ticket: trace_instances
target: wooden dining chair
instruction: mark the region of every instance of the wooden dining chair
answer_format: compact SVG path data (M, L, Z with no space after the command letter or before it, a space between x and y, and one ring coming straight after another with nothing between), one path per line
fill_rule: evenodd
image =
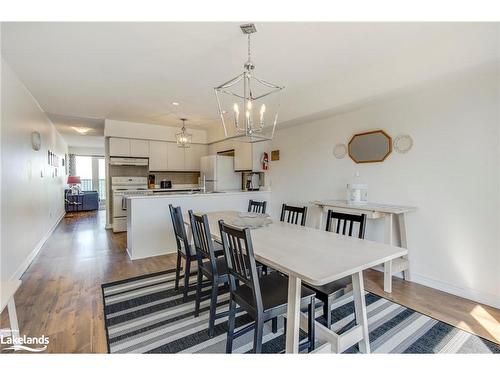
M189 210L190 225L192 232L194 246L198 256L198 270L195 309L195 317L199 316L200 304L201 300L210 299L209 332L211 338L214 334L215 320L223 316L227 316L227 313L216 314L217 299L219 290L219 285L228 283L228 277L226 261L224 257L217 257L213 240L211 234L207 215L195 215L192 210ZM211 285L211 290L210 294L202 295L203 276L206 277Z
M337 212L329 210L327 216L326 231L332 231L338 234L352 236L354 235L360 239L364 238L366 222L366 214L356 215ZM349 276L321 286L312 286L308 285L308 287L315 291L316 297L323 302L323 312L326 327L331 328L331 308L334 300L343 295L347 286L352 283L352 278ZM358 232L356 236L354 233L356 222L358 225Z
M171 204L169 204L170 213L171 215L174 232L177 248L177 257L175 281L175 290L178 290L179 284L181 265L181 260L185 259L183 298L185 302L187 297L189 286L189 282L191 267L191 262L198 260L197 254L194 246L191 246L188 239L182 213L181 207L175 207Z
M259 202L261 201L255 201L250 199L249 201L248 208L248 212L252 212L265 214L266 212L266 208L267 202L265 201Z
M277 271L259 278L249 228L241 229L226 224L220 219L219 224L229 277L230 293L228 329L226 348L226 353L231 353L234 339L254 329L253 353L261 353L262 349L264 323L270 320L276 321L277 317L287 313L288 288L288 278ZM314 313L315 295L313 291L306 287L301 287L301 307L308 307L308 340L299 347L300 351L306 349L310 351L314 349L315 335L315 318ZM236 305L240 306L248 315L254 319L254 323L235 331L235 323ZM273 324L273 332L277 332L277 325Z
M294 224L298 224L300 217L300 225L305 227L307 212L307 206L302 207L290 206L283 203L281 212L280 221L289 223Z
M326 231L333 231L338 234L352 236L355 223L359 224L358 234L357 237L363 239L365 234L366 218L366 214L362 214L358 215L336 212L332 210L328 210L327 214L326 227ZM346 234L346 229L349 231Z

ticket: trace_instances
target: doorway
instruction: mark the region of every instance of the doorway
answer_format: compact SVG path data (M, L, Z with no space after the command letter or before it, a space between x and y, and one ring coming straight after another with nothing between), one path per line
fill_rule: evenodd
M84 191L97 191L99 198L99 209L104 209L106 202L106 178L105 161L104 157L96 156L83 156L75 155L75 161L76 175L80 176L82 189Z

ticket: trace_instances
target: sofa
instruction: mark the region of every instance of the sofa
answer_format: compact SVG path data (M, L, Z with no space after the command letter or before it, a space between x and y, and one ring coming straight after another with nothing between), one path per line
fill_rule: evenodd
M65 212L87 211L98 210L99 206L99 197L97 191L83 191L78 195L72 195L70 189L65 189Z

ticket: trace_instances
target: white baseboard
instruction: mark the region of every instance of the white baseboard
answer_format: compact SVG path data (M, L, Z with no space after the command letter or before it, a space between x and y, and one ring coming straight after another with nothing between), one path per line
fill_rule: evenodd
M134 261L135 260L144 259L159 256L167 255L171 254L175 254L178 252L176 251L161 251L157 253L152 253L144 256L136 257L132 257L129 251L128 247L127 246L126 251L130 260Z
M500 297L493 294L483 292L468 288L457 287L457 286L420 274L413 272L411 274L411 281L429 287L443 291L448 293L496 308L500 308Z
M66 214L64 211L61 216L57 219L55 223L44 236L40 240L35 247L23 262L9 280L19 280L30 265L45 243L52 234L63 218Z

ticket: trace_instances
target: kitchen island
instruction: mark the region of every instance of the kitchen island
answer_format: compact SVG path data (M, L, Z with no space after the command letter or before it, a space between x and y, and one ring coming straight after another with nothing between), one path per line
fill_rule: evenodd
M241 211L247 211L249 200L266 201L270 207L271 191L233 191L209 193L186 193L163 195L134 196L127 198L127 251L131 260L173 253L177 251L175 239L169 209L169 204L181 207L185 214L190 209L197 212L222 211L226 210ZM213 232L219 228L211 228Z

